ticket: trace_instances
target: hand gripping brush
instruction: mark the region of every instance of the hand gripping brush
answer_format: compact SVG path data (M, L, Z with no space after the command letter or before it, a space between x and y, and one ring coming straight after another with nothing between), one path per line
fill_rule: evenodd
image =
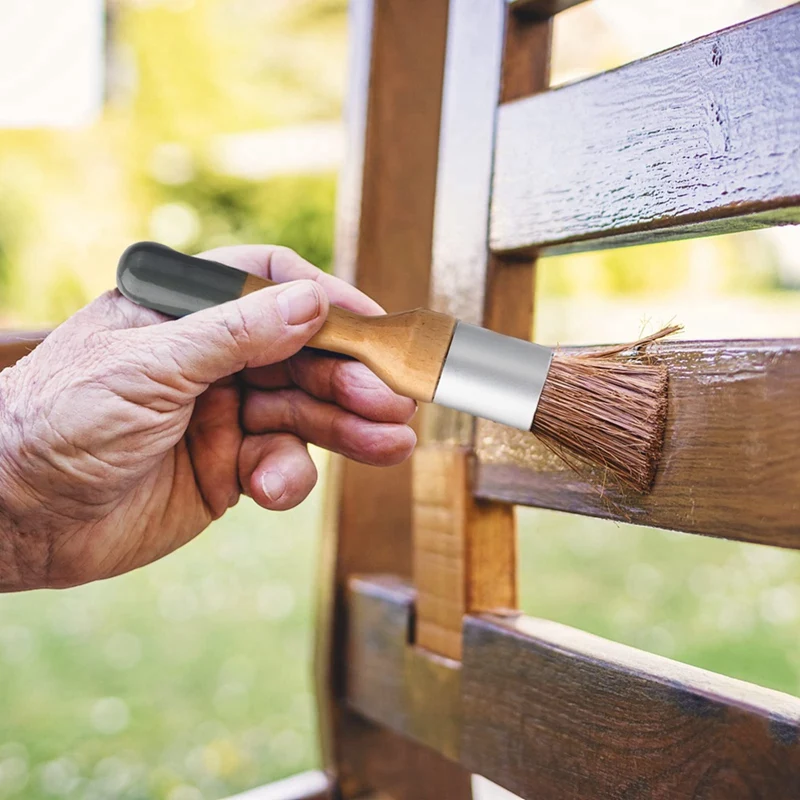
M611 357L625 349L645 344L676 329L667 329L630 345L583 356L565 355L544 346L492 332L425 308L379 316L363 316L332 305L325 323L308 346L359 359L397 393L424 402L431 402L533 433L558 454L569 460L570 455L603 467L632 489L647 492L653 481L663 440L667 406L667 369L638 361L620 361ZM244 295L274 283L223 264L183 254L149 241L131 245L120 258L117 276L118 289L132 301L176 318Z

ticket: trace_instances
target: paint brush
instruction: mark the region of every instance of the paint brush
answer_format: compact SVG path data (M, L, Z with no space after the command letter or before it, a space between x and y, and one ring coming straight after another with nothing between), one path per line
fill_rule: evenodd
M379 316L363 316L332 305L325 323L309 343L311 347L349 356L361 361L397 393L424 402L431 402L533 433L571 464L571 456L601 466L631 489L646 492L653 482L663 441L667 407L667 372L663 366L615 359L616 354L677 330L677 325L638 342L584 356L568 356L550 348L483 329L426 308ZM234 299L274 284L249 273L206 259L188 256L156 243L142 242L130 246L120 258L116 281L121 292L135 303L177 317Z

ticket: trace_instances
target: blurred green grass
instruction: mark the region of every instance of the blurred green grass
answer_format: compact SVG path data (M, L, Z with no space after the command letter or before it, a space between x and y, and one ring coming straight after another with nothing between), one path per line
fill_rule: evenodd
M103 798L185 800L218 798L298 771L317 762L311 687L311 615L315 578L315 548L319 519L319 491L298 509L282 514L267 514L246 499L185 549L148 568L108 581L65 591L2 596L0 602L0 796L42 800L55 797L95 800Z
M185 549L148 568L112 580L66 591L3 596L0 603L0 798L99 800L112 797L124 800L213 800L318 764L311 677L312 631L321 491L319 487L301 508L282 514L264 513L246 499ZM800 690L800 646L796 634L800 602L800 556L792 552L574 517L554 512L520 509L520 577L523 610L673 658L795 694Z

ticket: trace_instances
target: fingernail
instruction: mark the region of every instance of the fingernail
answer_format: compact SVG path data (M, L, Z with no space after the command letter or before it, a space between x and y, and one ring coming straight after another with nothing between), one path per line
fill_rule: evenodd
M288 287L278 295L276 302L281 316L287 324L294 325L305 323L315 318L319 313L320 309L319 296L312 283L304 281Z
M285 480L281 474L277 472L271 471L263 474L261 478L261 488L268 500L275 502L283 495L286 489L286 485Z

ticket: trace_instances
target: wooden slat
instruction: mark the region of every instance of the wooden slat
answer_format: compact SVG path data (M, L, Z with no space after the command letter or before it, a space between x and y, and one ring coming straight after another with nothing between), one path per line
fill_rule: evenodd
M502 106L498 119L490 244L496 252L567 252L709 233L719 233L800 220L800 113L800 3L774 13L587 80Z
M800 796L800 703L798 699L623 646L559 624L520 616L502 617L486 615L465 618L463 665L440 684L428 684L429 703L437 703L437 695L459 688L460 702L454 715L461 730L455 757L467 768L530 800L631 800L635 798L718 798L726 800L782 800ZM348 700L359 713L416 739L414 713L409 713L405 664L413 622L413 592L394 579L365 577L351 583L349 601L353 610L350 651L351 667Z
M585 477L578 476L529 435L488 423L479 424L477 454L480 462L475 490L478 496L667 528L787 547L800 546L800 340L767 340L763 341L684 342L655 345L651 350L653 362L667 365L670 377L669 415L663 455L652 493L644 495L618 490L609 482L602 493L597 487L606 483L600 471L586 467Z
M337 212L336 270L392 311L427 305L433 210L448 0L355 0L351 4L351 82L348 101L348 147ZM434 752L350 713L341 703L346 672L346 609L343 602L346 579L355 571L392 570L408 576L411 570L411 466L377 469L334 458L329 481L329 509L321 575L317 654L318 693L325 765L337 778L343 799L378 790L397 800L438 800L446 795L461 800L471 797L469 774Z
M367 716L453 759L457 759L460 746L460 663L434 654L412 644L412 620L415 592L410 585L393 576L371 576L366 580L354 577L349 584L349 615L352 634L348 642L347 698L352 708L365 711ZM370 631L369 638L362 635L363 631Z
M44 331L25 331L19 332L9 331L0 333L0 370L13 365L37 346L48 333Z
M800 703L798 699L623 646L556 623L521 617L517 621L486 618L467 618L464 633L465 650L462 672L463 719L461 763L526 799L623 800L631 798L718 798L722 800L786 800L800 796Z

